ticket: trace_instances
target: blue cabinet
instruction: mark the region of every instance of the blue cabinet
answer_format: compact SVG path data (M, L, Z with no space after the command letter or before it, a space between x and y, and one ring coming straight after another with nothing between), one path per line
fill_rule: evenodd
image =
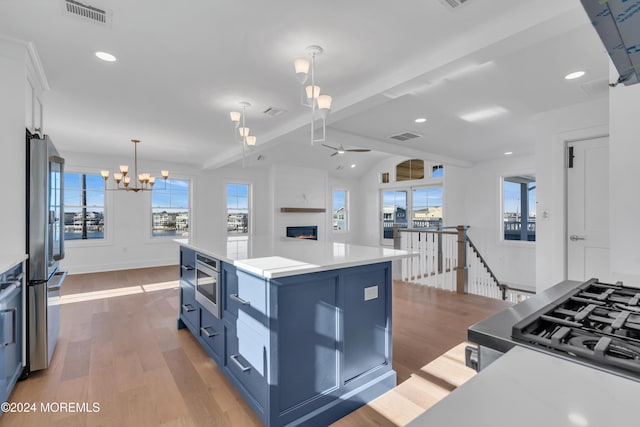
M222 319L215 318L193 301L198 313L192 328L189 314L181 311L181 318L266 426L305 425L327 425L395 386L396 376L391 366L391 263L387 262L273 279L267 279L242 270L223 262L221 266L222 296ZM182 305L191 303L190 288L182 287Z
M12 391L23 369L22 351L23 343L23 283L22 264L19 264L0 275L0 402L8 401Z

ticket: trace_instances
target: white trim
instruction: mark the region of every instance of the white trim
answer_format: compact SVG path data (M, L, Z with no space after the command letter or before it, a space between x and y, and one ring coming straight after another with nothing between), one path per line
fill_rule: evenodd
M65 267L69 272L70 275L91 273L123 270L156 267L178 265L177 258L173 257L172 258L148 260L146 261L134 260L126 262L101 264L81 265L76 266L74 265L65 265Z

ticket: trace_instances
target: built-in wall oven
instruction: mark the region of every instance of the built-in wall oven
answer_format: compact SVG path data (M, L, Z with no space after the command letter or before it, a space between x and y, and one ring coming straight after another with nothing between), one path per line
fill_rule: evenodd
M202 307L206 309L217 318L220 318L220 297L221 293L220 278L220 262L213 258L200 254L196 254L196 300L200 303Z

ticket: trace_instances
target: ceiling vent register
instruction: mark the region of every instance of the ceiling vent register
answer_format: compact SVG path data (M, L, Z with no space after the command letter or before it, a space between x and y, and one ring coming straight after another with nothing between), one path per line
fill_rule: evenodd
M402 133L390 136L389 138L394 139L398 141L404 142L405 141L417 138L422 137L422 135L410 132L404 132Z
M278 117L282 115L287 111L285 110L280 108L270 106L262 112L269 117Z
M109 13L105 10L86 4L81 3L73 0L64 0L64 5L66 13L100 24L109 24Z
M442 3L445 5L447 5L453 9L455 9L463 5L469 1L470 0L441 0L441 4Z

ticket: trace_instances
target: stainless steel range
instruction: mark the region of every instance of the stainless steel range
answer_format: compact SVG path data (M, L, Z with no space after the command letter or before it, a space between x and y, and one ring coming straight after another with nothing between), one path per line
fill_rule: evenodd
M614 284L602 283L597 278L583 282L568 280L557 284L514 306L471 326L468 330L468 340L478 345L467 347L467 365L481 371L515 346L521 346L547 353L571 361L638 381L640 381L640 288L625 286L620 282Z
M623 286L621 282L614 284L601 283L596 279L591 279L557 300L512 326L512 338L518 342L548 350L603 369L617 371L622 374L640 377L640 289Z

